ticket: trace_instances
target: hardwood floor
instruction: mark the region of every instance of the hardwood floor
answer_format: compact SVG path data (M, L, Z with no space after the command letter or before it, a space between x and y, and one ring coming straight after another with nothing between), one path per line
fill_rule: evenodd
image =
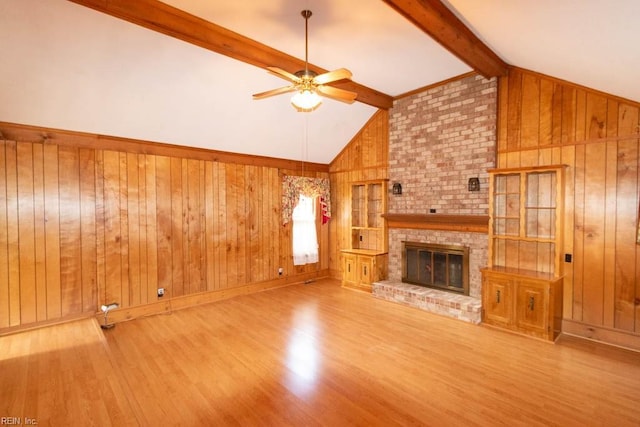
M92 319L0 337L0 417L32 418L40 425L291 425L300 426L385 425L483 425L640 426L640 354L562 335L555 345L377 300L364 293L341 289L336 281L324 280L306 285L295 285L119 324L112 330L102 331Z

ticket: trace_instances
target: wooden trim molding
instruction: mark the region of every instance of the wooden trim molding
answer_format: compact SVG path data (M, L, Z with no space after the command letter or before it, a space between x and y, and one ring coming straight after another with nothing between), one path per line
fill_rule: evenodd
M455 215L433 214L388 214L381 215L387 220L387 224L389 228L407 228L466 232L471 232L488 233L488 229L489 217L481 215Z
M298 284L319 279L331 277L331 272L327 269L319 271L299 274L287 277L250 284L241 287L211 291L176 297L138 306L116 309L109 312L109 323L118 323L143 317L155 315L215 302L239 296ZM59 319L0 329L0 337L12 334L54 325L72 322L93 317L101 324L105 321L102 311L94 314L89 313L78 315L67 316Z
M42 328L61 324L68 323L90 318L95 316L90 313L84 313L82 314L75 314L61 317L56 319L23 325L14 326L5 328L0 328L0 337ZM103 319L102 313L100 313L102 317Z
M594 95L603 97L635 107L640 107L640 102L638 101L612 94L586 86L556 77L513 65L509 65L509 70L515 73L526 74L544 80L549 80L558 84L567 86L590 93Z
M562 333L567 335L574 336L606 344L624 348L640 352L640 335L629 332L592 325L581 322L568 319L563 319L562 324Z
M308 273L304 273L282 278L249 284L241 287L211 291L160 300L156 302L139 306L116 309L109 313L109 323L118 323L148 316L164 313L169 313L173 311L215 302L235 297L297 284L318 279L330 277L330 273L328 269ZM103 313L99 312L94 315L99 323L103 323L104 318Z
M552 171L562 169L568 167L568 165L562 164L555 164L551 165L533 166L528 166L508 168L492 168L487 170L488 173L512 173L527 172Z
M271 167L293 171L308 171L329 173L329 165L301 161L235 153L208 149L118 137L26 125L4 122L0 122L0 139L24 142L51 144L102 150L123 151L133 153L185 158L235 164Z

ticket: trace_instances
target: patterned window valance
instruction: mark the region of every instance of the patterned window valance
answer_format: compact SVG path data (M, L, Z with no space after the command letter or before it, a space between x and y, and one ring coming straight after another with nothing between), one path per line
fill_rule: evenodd
M293 210L297 203L301 194L310 197L319 197L322 214L322 224L326 223L331 218L330 199L330 183L329 179L323 178L313 178L293 176L285 176L283 177L282 200L282 215L283 225L291 221Z

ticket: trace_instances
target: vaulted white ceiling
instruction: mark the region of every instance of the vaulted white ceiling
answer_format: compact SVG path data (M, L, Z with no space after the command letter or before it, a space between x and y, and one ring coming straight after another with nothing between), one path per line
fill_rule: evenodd
M637 80L640 70L640 1L635 0L466 0L447 0L470 29L496 53L509 64L555 77L638 102L640 101L640 85Z
M262 69L65 0L0 0L0 121L71 130L281 158L329 163L373 115L377 108L360 102L349 105L328 99L313 113L297 113L289 104L290 94L254 101L250 95L288 84ZM393 97L473 70L381 0L252 0L244 2L213 0L168 0L164 2L293 56L304 59L304 21L299 12L307 8L314 12L309 22L309 61L328 70L345 67L353 72L353 81ZM634 24L640 13L639 0L449 0L445 4L505 62L640 102L640 86L636 82L640 69L640 27Z

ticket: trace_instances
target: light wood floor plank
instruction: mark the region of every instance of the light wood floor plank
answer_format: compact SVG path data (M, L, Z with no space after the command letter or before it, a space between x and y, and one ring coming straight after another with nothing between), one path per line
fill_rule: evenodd
M105 340L95 320L89 319L25 332L0 338L0 417L19 418L21 425L27 424L29 419L40 425L87 425L118 426L139 425L134 413L131 408L130 399L123 391L120 377L114 374L114 367L108 354Z
M100 425L262 425L325 426L359 425L572 426L640 426L640 354L562 335L555 345L481 326L477 326L372 298L369 294L342 289L337 281L323 280L307 285L295 285L119 324L104 333L88 320L0 338L0 416L35 417L40 424L69 425L79 422Z

